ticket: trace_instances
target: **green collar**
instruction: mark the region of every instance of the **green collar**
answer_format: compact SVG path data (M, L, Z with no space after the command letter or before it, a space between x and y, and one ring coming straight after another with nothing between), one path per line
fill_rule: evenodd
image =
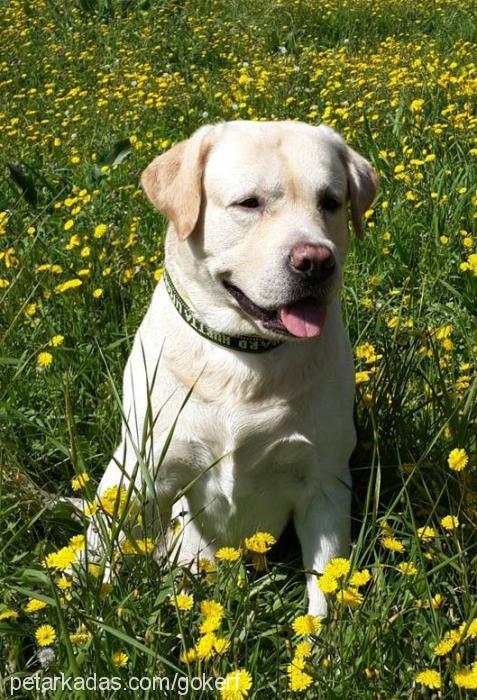
M226 348L248 353L262 353L272 349L282 344L282 341L268 340L259 336L244 335L238 336L231 336L214 330L198 319L177 291L166 269L164 267L163 276L166 289L173 304L180 315L186 322L190 326L199 334L217 344Z

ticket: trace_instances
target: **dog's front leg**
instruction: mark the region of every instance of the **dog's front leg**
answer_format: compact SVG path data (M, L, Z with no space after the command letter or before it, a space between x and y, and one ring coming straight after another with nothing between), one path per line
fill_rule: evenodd
M95 503L97 509L92 518L86 534L86 543L88 558L96 560L120 547L129 532L134 539L138 536L160 536L165 533L170 520L172 505L182 485L182 472L178 465L166 459L160 467L161 478L156 474L159 457L158 450L139 453L129 441L124 441L117 449L104 474L98 488Z
M94 561L101 558L112 548L114 535L114 546L120 544L125 538L124 530L119 527L119 523L125 518L124 509L131 510L137 510L139 505L139 497L142 487L142 474L136 453L129 441L125 440L119 445L110 461L100 482L94 503L94 511L86 535L86 545L88 558Z
M313 496L297 506L294 515L295 528L301 545L303 561L307 579L307 588L309 604L308 609L309 614L325 617L327 613L327 605L325 597L318 587L315 573L322 573L328 561L336 557L349 555L350 528L351 479L348 468L340 472L338 476L330 477Z

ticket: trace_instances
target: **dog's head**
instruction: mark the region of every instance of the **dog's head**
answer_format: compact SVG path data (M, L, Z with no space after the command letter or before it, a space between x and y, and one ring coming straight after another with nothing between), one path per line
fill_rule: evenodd
M230 333L258 333L266 337L308 338L320 335L328 306L340 287L343 265L348 245L348 207L355 232L361 238L363 234L362 219L377 193L378 175L365 159L349 147L335 131L323 124L317 127L297 122L255 122L237 121L203 127L152 162L143 173L141 181L148 198L170 220L176 243L174 257L181 258L180 268L186 268L181 284L189 286L189 296L201 312L215 308L215 329ZM199 286L190 290L190 284Z

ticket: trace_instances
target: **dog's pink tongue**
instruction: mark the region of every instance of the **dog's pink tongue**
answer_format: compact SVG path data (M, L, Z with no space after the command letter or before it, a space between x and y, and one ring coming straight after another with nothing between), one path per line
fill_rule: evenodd
M321 333L326 317L327 311L326 307L312 300L305 300L284 306L280 310L279 315L281 321L289 333L297 337L305 338L318 337Z

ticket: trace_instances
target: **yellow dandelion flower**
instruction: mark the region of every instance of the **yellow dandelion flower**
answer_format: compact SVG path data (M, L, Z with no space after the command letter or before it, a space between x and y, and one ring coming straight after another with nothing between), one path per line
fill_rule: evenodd
M50 352L42 351L44 352L40 352L37 356L37 367L42 368L46 368L50 366L52 364L53 360L53 356Z
M197 654L196 649L192 648L188 650L185 650L180 653L179 660L184 663L193 663L197 658Z
M203 635L209 633L214 632L220 627L222 619L222 615L208 615L205 619L200 625L199 630Z
M381 544L384 548L394 552L401 553L405 552L405 546L398 540L392 536L386 536L381 539Z
M85 644L92 639L92 633L85 631L81 631L76 633L71 633L69 636L70 641L74 644Z
M127 654L123 652L118 651L118 652L113 653L111 659L114 666L118 668L122 668L126 666L127 666L128 660L129 658Z
M52 347L58 347L62 345L64 341L64 336L59 334L54 336L48 341L48 345Z
M418 683L432 689L439 689L441 686L441 679L440 674L436 671L431 669L427 669L422 671L417 674L415 679L417 683Z
M179 594L175 596L177 597L171 599L171 605L182 611L188 611L192 609L194 600L193 595L183 594Z
M398 563L397 569L404 575L409 576L413 576L417 574L417 569L413 563L411 562L403 562L399 564Z
M208 559L204 557L199 559L198 566L201 573L205 574L205 578L209 581L214 581L217 577L217 569L215 563Z
M45 558L42 563L45 568L50 568L62 571L69 569L77 560L77 552L70 546L66 546L55 552L48 554Z
M311 655L312 647L311 643L308 641L302 641L297 644L295 651L295 658L306 658Z
M214 563L210 560L206 558L202 558L200 559L199 560L199 569L204 572L207 573L211 572L215 572L216 570Z
M353 609L358 607L362 604L363 600L363 596L356 588L349 587L342 590L338 591L337 596L337 600L341 605L349 607Z
M453 326L449 324L441 327L440 327L436 333L436 339L438 340L442 340L449 337L453 332Z
M56 293L63 293L71 289L77 288L82 285L82 281L78 278L74 278L58 285L54 288Z
M204 619L203 620L199 628L200 632L203 634L211 633L217 630L220 626L223 615L223 606L219 603L213 600L203 600L200 605L200 611Z
M449 653L460 640L461 636L459 630L450 630L438 644L434 648L434 653L438 656L443 656Z
M460 688L468 690L477 690L477 663L474 663L471 668L462 668L457 671L453 676L453 680L456 685Z
M443 602L443 597L440 593L436 593L431 599L431 607L434 609L438 609L442 606Z
M391 329L397 328L399 325L401 320L399 316L395 316L390 318L387 322L387 326Z
M80 246L81 242L80 236L77 234L73 234L70 238L68 243L65 246L65 250L71 250L76 247Z
M49 646L55 641L56 637L56 633L53 627L49 624L45 624L36 629L35 636L36 641L39 646Z
M97 503L93 501L86 503L83 509L83 512L84 516L88 518L94 516L97 511L98 511L99 507Z
M214 648L217 654L222 655L227 652L230 646L230 642L225 638L216 638L215 642L214 643Z
M338 582L336 578L324 574L318 578L317 584L319 588L322 592L326 594L330 594L337 590L338 586Z
M41 600L35 598L31 598L27 604L24 609L26 613L31 614L41 610L47 607L47 603Z
M432 540L436 535L434 528L433 528L429 526L426 526L418 528L417 533L419 539L424 542Z
M358 345L355 349L355 355L357 359L362 359L366 360L370 356L375 354L374 346L368 342Z
M223 683L220 690L220 697L224 700L241 700L248 696L253 684L251 675L247 670L242 668L228 673L223 680Z
M116 515L117 518L122 516L127 500L127 490L125 487L111 486L104 491L97 499L99 505L108 515Z
M265 553L275 544L276 540L272 534L264 532L257 532L249 538L245 538L245 545L247 549L253 552L261 554Z
M375 667L371 669L369 668L365 669L365 674L368 679L372 677L376 679L380 679L381 675L379 669Z
M9 609L0 612L0 621L5 620L14 620L18 617L18 613L16 611Z
M465 270L469 270L474 274L472 275L477 276L477 253L475 253L470 255L467 259L466 263L462 263L461 268L463 264L464 266L465 264Z
M353 573L349 580L350 585L356 588L367 584L372 578L370 573L368 569L364 569L361 571L358 570Z
M72 219L70 219L66 221L64 225L64 230L67 231L71 229L74 225L74 220Z
M72 583L70 579L68 579L64 574L59 578L57 579L56 584L59 589L64 591L65 590L69 589L72 585Z
M448 465L451 470L459 472L463 470L467 466L469 458L465 450L461 448L455 448L449 453L448 460Z
M344 558L339 557L331 560L326 564L324 571L324 576L330 576L336 578L340 578L347 575L349 573L351 564L349 560Z
M77 491L84 487L88 483L90 478L87 472L82 472L77 475L71 479L71 484L73 491Z
M287 668L287 672L289 679L289 688L294 692L300 692L306 690L312 683L313 679L309 674L304 671L304 661L302 657L295 657Z
M85 536L81 534L73 536L69 539L69 545L75 552L79 551L83 549L85 544Z
M464 639L477 639L477 618L474 618L470 623L465 634ZM463 634L467 623L464 623L460 626L459 631L461 635Z
M367 371L359 371L355 373L355 381L356 385L359 385L368 382L370 378L370 373Z
M150 538L143 539L127 540L121 545L121 550L123 554L130 555L145 555L152 554L154 550L155 546L154 541Z
M220 560L225 561L232 562L236 561L240 558L241 554L240 550L232 547L222 547L216 552L215 557Z
M222 616L224 609L222 604L213 600L209 599L201 602L200 605L200 610L201 614L205 617L214 616Z
M411 112L416 113L423 111L424 101L423 99L415 99L410 103L409 108Z
M103 224L98 224L95 228L93 234L94 238L101 238L106 233L107 229L107 225Z
M93 290L92 295L95 299L97 299L103 296L104 290L101 288L95 288L97 289Z
M217 638L213 633L207 633L200 637L195 647L196 654L199 659L208 660L215 654L215 650L214 646Z
M292 628L296 634L302 636L315 635L319 630L321 626L321 621L317 616L311 615L303 615L297 617L292 623Z
M457 517L451 515L447 515L442 518L440 522L442 527L447 530L453 530L458 528L460 523Z

